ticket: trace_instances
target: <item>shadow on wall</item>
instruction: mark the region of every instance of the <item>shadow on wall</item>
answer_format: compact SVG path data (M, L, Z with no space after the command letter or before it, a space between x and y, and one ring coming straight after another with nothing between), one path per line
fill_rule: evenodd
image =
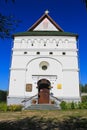
M78 117L69 117L69 118L62 121L58 121L55 117L55 119L48 119L41 117L43 118L36 117L38 116L34 116L31 118L26 118L16 121L4 121L0 122L0 130L8 130L6 129L11 130L87 130L87 120L86 118Z

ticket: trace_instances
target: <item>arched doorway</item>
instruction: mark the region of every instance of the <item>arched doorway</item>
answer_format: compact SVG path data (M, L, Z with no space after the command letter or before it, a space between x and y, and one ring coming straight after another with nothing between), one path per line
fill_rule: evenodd
M38 88L38 104L49 104L49 95L50 91L49 93L50 89L50 86L51 84L49 80L45 79L42 79L37 82Z

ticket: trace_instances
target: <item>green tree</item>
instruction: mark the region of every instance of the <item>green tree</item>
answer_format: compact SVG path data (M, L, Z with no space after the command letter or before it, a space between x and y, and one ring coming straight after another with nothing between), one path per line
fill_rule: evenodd
M81 83L80 85L80 91L83 92L84 92L84 87Z
M84 85L80 84L80 88L81 92L86 93L87 93L87 84Z
M85 84L84 86L84 90L87 94L87 84Z
M0 90L0 102L6 102L7 95L7 91Z
M11 37L12 32L15 30L18 25L20 21L19 20L15 20L15 17L13 16L6 16L1 13L0 14L0 38L7 38ZM10 1L9 0L5 0L6 3ZM14 3L16 1L14 0L10 0Z
M18 25L18 23L21 21L15 20L16 19L12 16L4 16L4 15L0 13L0 38L7 38L11 37L12 32L15 30Z
M87 10L87 0L83 0L83 1L85 4Z

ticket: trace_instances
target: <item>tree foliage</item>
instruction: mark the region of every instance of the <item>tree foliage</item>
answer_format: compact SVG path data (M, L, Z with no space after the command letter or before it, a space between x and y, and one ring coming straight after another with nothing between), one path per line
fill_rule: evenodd
M87 93L87 84L84 85L80 84L80 88L81 92L86 93Z
M83 1L85 4L87 10L87 0L83 0Z
M18 25L19 21L18 20L14 20L16 19L12 16L6 16L0 13L0 38L7 38L11 37L12 32L13 32Z
M7 95L7 91L0 90L0 102L6 102Z
M1 39L6 38L7 38L11 37L12 33L16 28L20 22L19 20L16 20L14 16L6 16L1 13L0 14L0 38L3 38ZM10 0L11 1L14 3L16 1L14 0ZM10 1L8 0L6 0L5 1L6 3Z

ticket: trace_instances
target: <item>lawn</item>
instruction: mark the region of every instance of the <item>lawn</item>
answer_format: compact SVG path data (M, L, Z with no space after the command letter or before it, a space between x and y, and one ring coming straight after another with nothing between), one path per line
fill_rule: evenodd
M46 119L55 119L55 118L60 121L61 121L67 118L72 117L78 117L87 118L87 110L64 110L66 111L60 110L56 110L52 111L48 110L30 110L28 111L14 112L0 112L0 121L7 120L15 120L22 119L28 117L29 118L34 117L38 117Z
M65 110L67 111L59 110L54 111L40 110L28 110L30 111L13 112L0 112L0 130L7 130L5 129L12 130L87 130L87 110Z

